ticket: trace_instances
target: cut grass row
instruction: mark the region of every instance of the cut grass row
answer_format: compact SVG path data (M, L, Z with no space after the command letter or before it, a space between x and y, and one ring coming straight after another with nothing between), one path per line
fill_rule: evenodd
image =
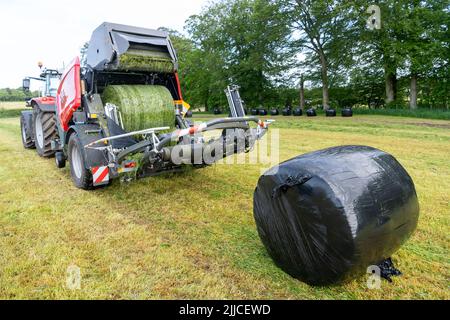
M416 184L421 207L421 216L418 230L412 238L393 258L405 275L390 284L383 282L382 290L368 290L365 277L338 287L313 288L293 279L275 267L258 238L252 215L252 193L263 167L256 165L216 166L183 174L150 178L128 184L114 183L110 188L87 192L74 188L67 169L60 171L56 169L53 160L40 159L34 152L22 150L17 117L0 119L0 261L0 298L105 298L156 299L161 298L284 299L449 299L448 285L449 211L450 170L448 163L450 148L448 128L410 124L411 119L362 116L347 120L341 119L288 120L278 119L281 141L280 161L314 150L342 144L364 144L380 148L395 155L411 174ZM65 286L67 267L73 264L80 266L82 275L82 289L69 291ZM449 122L427 121L431 125L445 125ZM366 130L361 121L370 123ZM372 129L380 127L383 135ZM359 128L357 132L349 130L354 126ZM434 138L422 139L431 134Z

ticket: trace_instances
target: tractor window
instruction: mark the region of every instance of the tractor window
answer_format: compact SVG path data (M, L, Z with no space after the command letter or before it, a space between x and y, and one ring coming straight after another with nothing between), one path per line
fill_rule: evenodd
M48 91L49 96L51 96L56 97L57 91L59 86L60 80L59 78L50 78L49 85L49 93Z

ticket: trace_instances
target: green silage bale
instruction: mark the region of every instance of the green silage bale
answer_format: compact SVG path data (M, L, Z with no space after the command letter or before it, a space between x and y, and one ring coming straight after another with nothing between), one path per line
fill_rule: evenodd
M155 127L168 127L173 128L175 123L175 111L173 99L171 94L167 88L163 86L149 85L110 85L105 88L102 97L104 103L110 103L116 105L121 113L124 129L128 132L137 131Z

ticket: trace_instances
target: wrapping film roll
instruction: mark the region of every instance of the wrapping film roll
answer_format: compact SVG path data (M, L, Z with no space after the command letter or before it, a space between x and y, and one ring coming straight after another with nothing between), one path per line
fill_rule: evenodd
M110 85L105 88L102 97L104 103L111 103L117 106L121 112L124 128L128 132L136 131L156 127L162 127L167 126L173 128L175 123L175 112L173 99L168 89L164 86L142 85Z
M369 266L375 265L388 258L409 238L416 228L419 215L419 205L413 181L405 170L394 157L382 151L370 147L358 146L342 146L306 154L287 161L271 169L261 176L254 194L254 215L261 240L277 265L292 276L311 285L331 285L347 281L365 274Z

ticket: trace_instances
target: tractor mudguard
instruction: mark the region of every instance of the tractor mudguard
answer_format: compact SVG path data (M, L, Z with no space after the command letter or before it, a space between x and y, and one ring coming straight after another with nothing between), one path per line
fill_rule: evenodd
M40 111L45 112L49 112L56 113L56 105L53 101L53 103L45 103L41 101L39 100L41 99L32 99L31 104L32 106L36 106Z
M25 127L26 131L30 136L34 136L33 129L33 111L28 111L29 110L25 111L20 112L25 120Z
M99 125L93 124L84 124L82 125L74 125L70 127L69 132L74 131L77 135L80 140L82 146L86 146L88 144L100 139L104 138L103 133ZM83 151L85 162L85 168L90 169L94 167L108 166L109 162L107 152L89 148L83 148L82 153ZM70 137L70 133L66 138L66 145Z

